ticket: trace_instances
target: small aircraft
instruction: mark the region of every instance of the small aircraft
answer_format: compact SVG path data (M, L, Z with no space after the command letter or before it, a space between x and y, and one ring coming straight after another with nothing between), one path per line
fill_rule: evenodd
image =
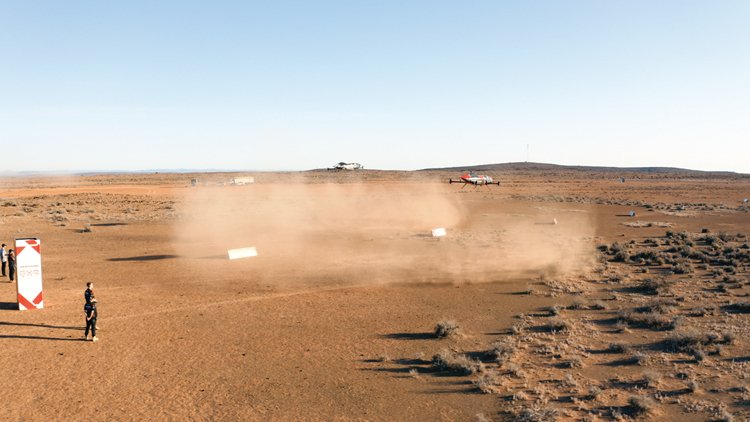
M328 170L356 170L364 168L361 164L357 163L351 163L339 162L339 163L335 165L331 168Z
M481 185L500 185L499 181L497 182L493 181L492 177L485 175L479 175L474 172L468 172L463 175L457 180L449 179L449 184L456 183L463 183L462 189L467 185L474 185L475 187Z

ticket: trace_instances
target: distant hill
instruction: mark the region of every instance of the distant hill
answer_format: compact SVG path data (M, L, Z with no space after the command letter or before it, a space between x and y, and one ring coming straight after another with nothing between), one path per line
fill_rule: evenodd
M593 166L575 166L528 162L513 162L511 163L503 163L463 166L421 169L417 171L531 171L570 171L593 172L620 173L668 174L708 175L721 176L749 176L744 174L727 171L706 171L669 167L615 167Z

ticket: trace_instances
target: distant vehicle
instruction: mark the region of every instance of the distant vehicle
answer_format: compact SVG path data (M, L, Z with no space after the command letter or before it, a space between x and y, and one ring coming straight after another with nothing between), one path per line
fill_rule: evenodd
M233 178L230 183L232 185L243 185L250 184L254 183L254 177L236 177L238 178Z
M340 162L334 166L331 168L327 170L354 170L363 169L363 166L359 163L351 163Z
M472 185L476 186L485 185L500 185L500 182L495 182L492 177L485 175L479 175L474 172L468 172L463 175L457 180L449 179L449 184L456 183L463 183L462 189L467 185Z

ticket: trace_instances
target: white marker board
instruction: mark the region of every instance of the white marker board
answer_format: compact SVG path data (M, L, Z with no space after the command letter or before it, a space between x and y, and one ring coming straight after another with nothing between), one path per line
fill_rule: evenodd
M19 310L40 309L44 308L42 276L41 245L39 238L24 238L15 240L16 271L17 277L17 297Z
M257 251L255 247L245 247L247 248L228 249L228 258L231 260L246 258L250 257L254 257L258 255Z

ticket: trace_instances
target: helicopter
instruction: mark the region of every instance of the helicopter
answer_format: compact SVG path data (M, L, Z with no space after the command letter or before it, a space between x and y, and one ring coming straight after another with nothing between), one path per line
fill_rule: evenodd
M499 181L494 181L492 177L485 175L480 175L474 172L467 172L461 176L458 180L449 179L449 184L458 183L463 183L462 189L467 185L472 185L476 186L485 185L500 185Z

